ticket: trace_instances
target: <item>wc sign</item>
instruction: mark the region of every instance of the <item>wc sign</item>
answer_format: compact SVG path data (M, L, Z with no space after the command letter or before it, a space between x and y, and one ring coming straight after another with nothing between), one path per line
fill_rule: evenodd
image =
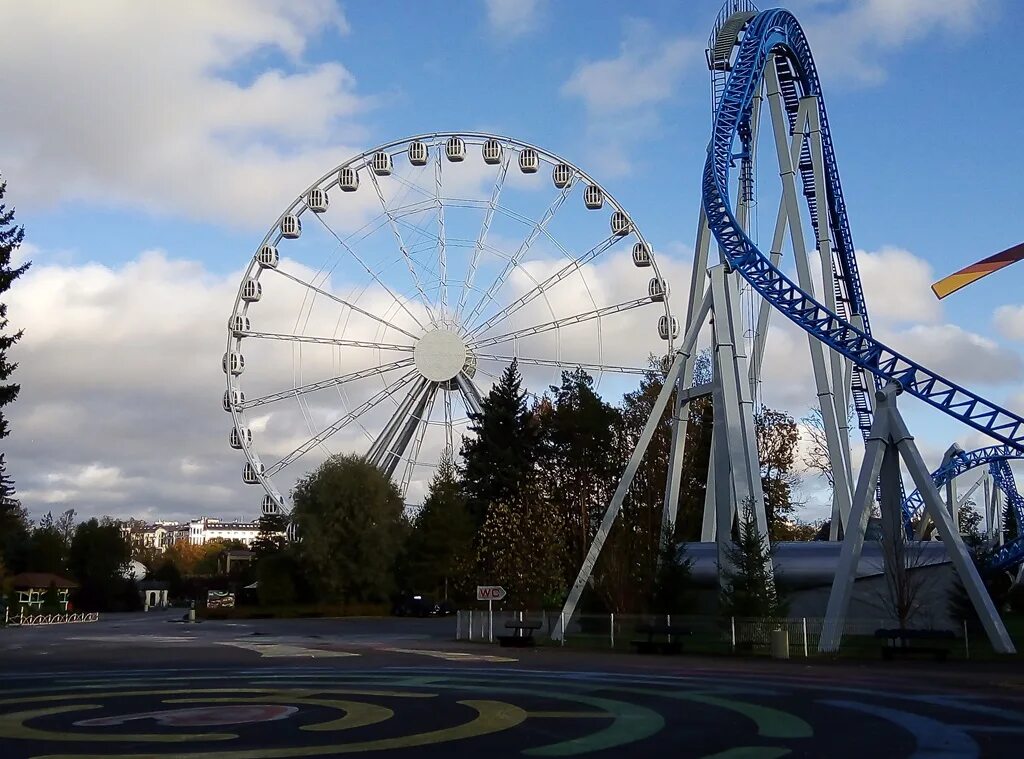
M477 600L491 602L496 601L500 601L505 598L507 594L504 588L500 586L477 586Z

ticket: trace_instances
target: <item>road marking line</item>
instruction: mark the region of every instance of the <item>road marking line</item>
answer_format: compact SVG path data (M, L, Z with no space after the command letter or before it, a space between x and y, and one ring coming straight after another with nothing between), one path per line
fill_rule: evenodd
M218 641L217 644L239 648L259 653L262 658L309 657L317 658L338 657L356 657L361 655L353 652L304 647L302 646L271 643L252 643L237 641Z
M390 648L379 649L388 652L421 655L451 661L476 661L498 663L517 662L518 660L514 658L461 652L418 649Z

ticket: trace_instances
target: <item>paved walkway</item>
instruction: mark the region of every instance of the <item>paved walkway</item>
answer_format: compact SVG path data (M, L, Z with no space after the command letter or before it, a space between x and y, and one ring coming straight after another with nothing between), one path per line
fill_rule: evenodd
M452 642L446 620L324 620L183 626L160 616L109 618L97 625L58 629L0 630L0 651L5 671L0 682L0 755L5 759L28 757L218 757L222 759L333 756L356 753L420 756L636 756L655 755L763 759L774 757L940 757L1013 756L1024 737L1024 676L997 667L836 665L599 654L548 649L517 651Z

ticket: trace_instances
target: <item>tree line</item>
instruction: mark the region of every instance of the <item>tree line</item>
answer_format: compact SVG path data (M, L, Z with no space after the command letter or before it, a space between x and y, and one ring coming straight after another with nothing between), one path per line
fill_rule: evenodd
M344 600L383 600L398 590L463 601L472 599L477 584L501 584L517 606L560 606L580 566L664 382L659 362L654 362L637 387L614 406L598 394L593 378L581 369L561 373L561 382L536 397L525 389L517 365L512 362L483 400L481 413L473 414L457 460L442 458L420 509L408 514L396 487L359 456L334 457L298 482L293 492L294 515L302 540L294 549L295 559L320 586L325 595ZM690 403L678 514L672 539L663 546L660 533L672 427L669 410L662 418L597 565L587 604L616 612L639 612L682 603L672 593L686 564L675 548L678 542L700 539L713 416L711 397L701 397ZM771 539L812 539L816 529L794 520L798 430L794 418L766 407L757 414L756 426ZM697 360L694 384L711 381L711 357L703 353Z

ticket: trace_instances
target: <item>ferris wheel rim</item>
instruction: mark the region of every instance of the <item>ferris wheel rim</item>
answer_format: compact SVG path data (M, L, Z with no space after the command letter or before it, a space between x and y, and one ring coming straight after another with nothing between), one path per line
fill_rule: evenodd
M436 145L452 138L460 138L473 144L496 140L506 148L519 154L527 150L535 151L537 158L556 167L563 165L570 168L572 179L566 191L581 183L598 188L611 211L623 214L629 222L629 231L620 237L634 236L637 244L643 244L649 255L649 265L654 276L663 283L666 283L653 248L633 218L608 190L589 173L576 164L555 153L538 146L510 136L476 131L440 131L411 136L384 143L341 162L305 188L286 208L277 218L257 247L257 251L269 244L278 245L284 237L281 230L282 223L287 216L292 215L300 219L307 212L312 210L307 201L311 192L318 189L327 192L338 187L340 182L338 178L343 169L353 168L357 171L366 169L380 195L375 173L369 168L372 157L382 152L394 156L407 149L414 142L426 142ZM632 367L604 363L604 344L601 331L602 316L598 315L596 319L598 354L597 363L563 361L561 355L560 326L556 324L553 328L556 338L556 357L552 361L519 356L517 337L512 337L501 341L490 338L489 346L499 345L503 342L511 343L511 354L495 352L481 353L481 361L503 362L512 359L521 360L526 364L542 366L560 366L567 369L577 367L595 371L599 379L606 373L646 373L650 368ZM241 446L247 465L254 470L257 482L252 484L260 484L277 505L279 513L287 513L286 501L273 481L270 471L264 474L263 464L257 447L251 443ZM252 303L242 297L245 284L251 280L258 282L264 270L252 256L245 270L234 300L232 315L247 317ZM617 242L616 235L603 241L610 244L588 259L572 256L562 247L562 254L570 260L562 269L572 269L568 274L578 273L586 288L595 313L599 310L583 273L583 266L591 260L596 259ZM504 318L490 325L479 320L474 324L465 326L464 335L468 345L475 346L490 329L509 317ZM675 336L669 294L666 290L659 303L652 298L648 302L660 305L669 326L668 336L666 340L666 350L670 353ZM244 413L251 405L237 406L232 402L229 410L234 431L239 431L246 427ZM452 387L445 394L445 422L425 421L421 426L425 428L432 424L444 424L449 432L449 440L452 426L450 395ZM242 383L237 376L228 372L226 376L226 389L229 397L234 398L233 392L242 392ZM241 338L234 334L229 323L226 351L240 350ZM379 229L383 224L381 219L387 212L387 205L381 195L380 199L384 211L363 225L362 229L380 221ZM376 328L379 336L381 330L398 329L393 323L382 320ZM318 212L313 214L331 233L341 245L345 245L341 238L325 223ZM407 348L413 350L420 338L400 328L407 338L413 339L413 345ZM513 270L527 271L521 262L511 261ZM372 441L372 436L356 417L355 422ZM463 294L469 289L479 292L480 288L464 283ZM487 377L495 377L479 366L476 370ZM408 462L409 469L415 468L419 462L414 459ZM510 159L503 159L504 172L508 170ZM340 394L344 392L344 383L339 383L336 388ZM541 284L531 275L531 279L536 288L541 288ZM331 259L327 259L317 272L318 276ZM401 305L402 301L389 291L396 303ZM311 295L313 299L326 293L320 291ZM439 284L441 289L447 288L446 279ZM474 307L480 306L486 308L484 301L480 300ZM390 264L396 264L405 256L399 256ZM548 311L554 317L554 311L548 302ZM421 329L428 329L413 317ZM349 309L346 318L350 318L354 309ZM459 316L466 304L460 303ZM502 212L512 217L507 209L501 208ZM542 290L541 295L547 301L547 293ZM474 331L484 326L484 330L478 334ZM459 423L465 422L468 417L461 417ZM395 402L388 394L387 401ZM498 250L492 246L487 252ZM298 342L298 335L290 336ZM499 293L502 282L494 294ZM475 333L477 339L470 343ZM432 399L429 405L432 409L434 404ZM403 298L409 294L402 291ZM384 382L383 376L379 376L380 381ZM367 283L362 292L371 284ZM599 242L591 250L600 246ZM468 202L474 201L456 198ZM350 237L360 230L355 230ZM278 273L285 274L275 268Z

